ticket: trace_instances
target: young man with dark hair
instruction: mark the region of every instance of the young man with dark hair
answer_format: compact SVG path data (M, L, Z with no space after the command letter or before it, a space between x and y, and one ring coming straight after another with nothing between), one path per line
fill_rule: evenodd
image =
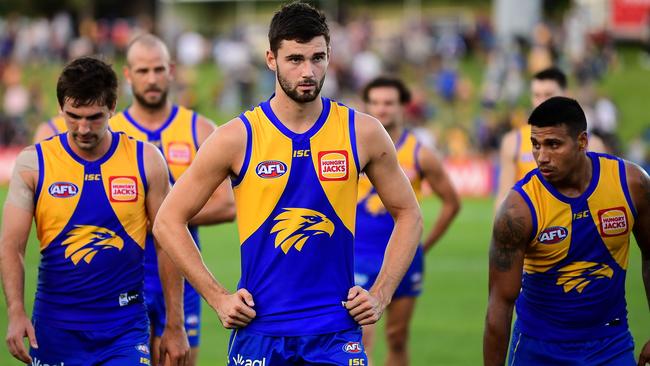
M367 361L361 342L360 326L375 323L380 317L412 260L421 234L421 215L413 192L398 163L392 142L378 120L320 96L330 56L329 33L323 14L306 3L291 3L282 7L272 18L269 34L270 49L266 53L267 66L276 73L275 94L267 101L223 125L205 142L191 166L177 182L161 208L154 225L154 234L190 282L216 311L224 327L233 329L228 354L229 364L304 365L366 365ZM215 188L230 175L233 181L241 249L242 273L237 292L231 294L211 276L185 227L187 221L197 213ZM388 245L383 266L370 292L353 285L353 247L358 173L367 174L395 222L392 239Z
M540 104L529 117L533 154L538 167L520 180L508 194L495 219L490 250L489 297L484 337L484 361L486 365L501 365L505 363L514 306L517 316L510 345L510 365L634 365L634 343L628 329L625 296L625 279L627 272L630 234L634 233L642 258L642 273L647 297L650 305L650 177L638 166L616 157L587 151L588 141L585 115L576 100L563 97L553 97ZM638 366L650 361L650 341L641 350Z
M149 362L149 325L143 298L143 254L148 223L153 220L169 188L168 173L161 155L153 145L134 141L123 134L108 131L108 120L115 110L118 80L110 66L97 59L85 57L73 61L64 68L57 84L57 97L69 132L26 148L18 157L3 214L2 236L0 240L0 270L7 303L9 323L6 343L12 355L21 361L35 365L135 365ZM25 313L23 294L24 272L23 257L33 219L40 244L41 261L32 324ZM163 342L174 365L185 363L190 348L183 345L185 334L182 329L166 332ZM163 282L166 298L180 297L181 277L165 254L159 250L160 265L164 270ZM31 348L28 355L23 344L23 337L28 337Z
M495 203L495 207L499 206L501 202L515 183L536 167L530 142L531 129L530 125L526 124L508 132L502 139L500 149L500 157L498 187ZM567 89L567 76L555 66L541 71L533 76L530 87L532 108L535 108L548 99L555 96L565 96ZM589 151L605 152L605 147L601 139L597 136L591 135L589 139Z
M109 126L111 130L124 133L135 139L152 143L160 149L170 171L170 180L172 184L184 173L192 162L200 146L215 129L215 125L205 117L182 106L173 104L168 97L174 75L174 65L171 61L167 46L157 37L150 34L143 34L132 40L127 48L124 74L134 97L131 105L110 119ZM163 331L166 327L183 326L188 334L188 341L192 349L189 366L196 365L199 350L201 319L201 297L186 281L184 288L183 305L185 324L170 324L165 320L178 317L166 315L167 310L159 277L159 271L152 235L148 235L145 250L145 299L152 330L152 364L157 365L159 361L158 346ZM197 215L191 219L189 229L195 242L199 244L198 225L209 225L233 220L235 215L234 204L230 182L226 181L217 188L209 201Z
M421 186L426 181L442 202L440 214L423 244L418 249L411 265L399 285L387 310L386 333L388 352L385 365L400 366L409 364L408 339L410 322L415 306L416 299L421 292L424 273L424 253L431 249L447 229L460 209L460 200L443 168L442 164L433 151L421 145L413 133L404 127L404 107L410 100L410 91L399 78L380 77L371 81L363 90L363 98L367 112L379 120L388 133L395 146L399 163L418 198L421 194ZM382 203L373 186L365 175L361 175L359 182L359 188L355 242L355 283L369 290L372 286L381 267L386 247L393 229L393 219ZM375 325L363 326L363 342L369 357L373 350L375 331Z

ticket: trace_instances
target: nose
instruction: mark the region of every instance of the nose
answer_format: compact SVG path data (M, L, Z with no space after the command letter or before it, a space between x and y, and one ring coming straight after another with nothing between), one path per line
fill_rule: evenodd
M303 62L302 65L303 66L301 72L302 70L302 75L300 75L304 78L309 79L313 78L314 74L314 68L311 62Z
M540 147L537 152L537 158L538 164L548 163L550 160L550 155L547 150L543 147Z
M85 118L83 118L79 121L78 126L78 133L83 134L90 132L90 122Z

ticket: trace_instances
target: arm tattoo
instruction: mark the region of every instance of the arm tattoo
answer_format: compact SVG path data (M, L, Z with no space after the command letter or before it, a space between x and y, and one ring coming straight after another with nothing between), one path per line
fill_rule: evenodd
M525 223L523 217L514 217L512 212L513 204L504 209L495 222L493 234L493 241L490 250L490 262L495 265L499 271L507 271L511 269L514 258L518 251L521 251L527 239L525 233Z

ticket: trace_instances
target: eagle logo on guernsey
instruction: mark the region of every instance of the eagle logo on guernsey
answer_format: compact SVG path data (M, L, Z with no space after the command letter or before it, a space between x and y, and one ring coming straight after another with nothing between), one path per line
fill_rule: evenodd
M598 211L598 215L600 223L600 232L602 237L609 237L623 235L628 232L628 222L626 210L624 207L617 207L615 208L609 208Z
M283 212L277 215L274 219L275 224L271 230L271 233L276 233L275 244L275 248L280 247L285 254L293 247L300 252L308 239L316 235L327 234L331 237L335 228L333 222L320 212L314 210L303 208L283 208Z
M185 142L170 142L167 146L166 157L169 164L184 165L189 165L192 160L192 152L190 144Z
M75 225L75 228L71 230L66 234L69 237L61 244L66 247L65 252L65 258L71 260L75 266L82 260L89 264L99 251L114 248L120 250L124 247L124 242L115 232L105 228L91 225Z
M559 277L557 280L556 284L562 286L565 293L575 290L580 294L592 280L607 278L611 279L613 276L613 269L606 264L582 261L578 261L570 264L559 269Z

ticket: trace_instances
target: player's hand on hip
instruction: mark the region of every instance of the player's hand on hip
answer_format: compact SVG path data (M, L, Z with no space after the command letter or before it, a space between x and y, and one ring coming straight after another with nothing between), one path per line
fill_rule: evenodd
M353 286L348 293L348 299L344 305L350 314L359 325L367 325L376 323L380 318L385 308L385 306L374 296L360 286Z
M643 347L639 356L638 366L646 366L646 364L650 364L650 339Z
M26 363L31 364L32 360L24 344L24 338L27 337L32 348L38 348L38 346L33 325L24 312L23 311L16 314L9 314L8 319L8 327L6 339L6 342L8 349L12 356L21 361Z
M160 357L159 366L184 366L189 365L190 355L190 348L186 332L183 325L178 326L166 326L161 337L160 344Z
M246 289L242 288L233 294L222 295L221 299L219 300L215 309L224 327L228 329L241 328L249 324L255 317L256 313L253 307L255 305L252 296Z

